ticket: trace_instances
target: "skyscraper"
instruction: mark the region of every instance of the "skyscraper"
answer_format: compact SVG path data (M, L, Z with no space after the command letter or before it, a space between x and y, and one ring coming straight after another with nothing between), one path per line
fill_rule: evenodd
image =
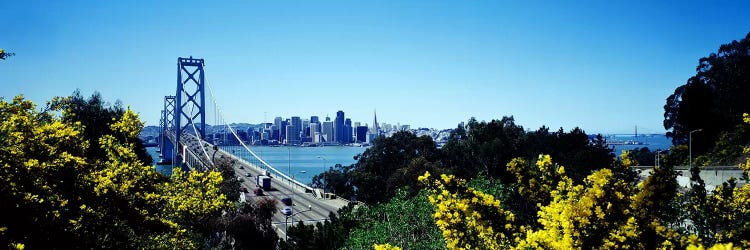
M300 143L300 134L297 132L298 130L295 125L288 125L286 130L287 134L287 144L292 145L299 145Z
M307 119L303 119L302 122L302 128L301 133L303 141L304 141L304 138L306 138L310 137L310 121Z
M344 129L344 142L342 143L351 143L352 141L353 130L352 127L352 122L350 118L346 118L345 120Z
M336 115L336 117L334 121L334 140L337 142L342 144L347 143L345 140L345 129L344 124L345 120L345 116L343 111L339 110Z
M279 137L278 139L279 143L283 143L287 137L286 138L287 131L287 127L289 124L288 120L283 120L285 121L281 121L279 129Z
M356 129L356 142L361 143L367 142L367 140L366 135L369 128L366 126L357 126Z
M376 135L380 135L381 131L379 126L378 125L376 112L374 109L374 119L373 124L372 133Z
M295 144L299 144L299 140L302 129L302 122L300 117L298 116L294 116L292 117L291 118L291 125L293 125L295 130L291 132L297 135L294 137L297 138L297 143Z
M320 121L319 122L319 117L317 116L311 116L310 121L310 123L319 123Z
M330 143L334 141L334 122L333 122L328 119L329 121L326 121L322 123L321 131L323 136L322 135L324 142Z
M314 143L320 143L320 127L318 123L310 123L309 132L311 138L312 138L311 142Z
M282 127L281 126L281 123L283 119L282 117L275 117L274 121L274 125L278 128Z

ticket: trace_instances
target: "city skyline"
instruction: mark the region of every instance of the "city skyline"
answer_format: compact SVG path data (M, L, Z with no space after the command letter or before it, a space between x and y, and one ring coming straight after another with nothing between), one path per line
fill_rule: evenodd
M191 56L206 59L206 83L222 107L228 122L262 123L266 114L329 115L344 109L352 121L370 121L372 110L378 110L381 120L396 121L416 127L452 128L472 117L484 122L513 114L517 123L531 130L544 126L568 130L578 126L589 133L630 133L634 126L647 133L663 133L663 108L666 98L693 74L700 58L716 52L720 45L744 37L750 24L745 12L750 6L749 2L701 2L657 3L584 1L572 4L557 2L481 2L389 1L374 3L326 2L245 2L215 3L184 1L177 5L165 2L97 2L75 1L58 2L12 1L3 6L6 14L0 16L4 29L0 46L16 56L0 62L0 96L8 99L20 93L36 103L71 94L77 88L86 96L98 90L110 103L119 100L136 111L148 125L158 125L164 95L175 95L175 58ZM190 17L200 5L200 16Z
M373 112L373 125L357 121L353 122L350 118L346 118L344 110L339 110L336 117L333 121L328 117L321 121L318 116L312 116L308 119L293 115L286 118L279 116L274 117L273 122L257 123L231 123L227 125L233 129L239 139L244 142L260 145L305 145L348 145L352 144L359 145L372 143L373 139L381 135L387 136L399 131L409 131L413 129L407 124L391 124L384 122L378 124L375 112ZM213 124L207 123L205 134L207 140L218 144L233 143L238 143L223 124ZM153 129L149 129L144 136L150 140L154 139ZM439 131L439 133L448 133L450 129L437 130L430 127L427 131ZM448 138L444 134L443 139Z

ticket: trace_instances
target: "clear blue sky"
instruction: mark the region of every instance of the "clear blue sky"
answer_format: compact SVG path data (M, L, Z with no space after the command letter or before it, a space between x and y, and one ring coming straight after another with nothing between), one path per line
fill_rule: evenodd
M0 4L0 47L17 54L0 64L0 95L7 99L19 93L38 103L58 95L69 95L78 87L86 96L97 90L109 101L118 99L139 113L149 125L157 124L164 96L175 94L177 57L195 56L206 59L206 77L230 121L258 123L279 116L332 115L341 108L353 120L371 124L373 110L377 110L379 121L423 127L451 128L473 116L482 121L513 114L519 124L533 130L544 124L555 129L579 126L589 132L617 133L630 132L636 124L643 132L664 132L662 125L664 100L694 72L699 58L716 51L721 44L744 37L750 30L750 4L746 1L672 1L664 3L625 1L614 3L607 1L449 1L330 2L326 1L240 1L217 4L212 1L6 1Z

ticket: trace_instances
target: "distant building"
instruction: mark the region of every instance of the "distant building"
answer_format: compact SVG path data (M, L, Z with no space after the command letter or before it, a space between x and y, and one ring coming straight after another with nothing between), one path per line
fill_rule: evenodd
M295 129L293 132L296 136L297 140L295 141L299 141L300 140L303 126L301 118L298 116L295 116L291 117L291 125L293 125Z
M247 134L247 141L251 142L258 139L256 136L256 132L257 132L255 128L251 127L246 130Z
M344 128L344 143L350 143L352 142L353 132L352 122L351 119L347 118L345 119Z
M279 129L279 134L278 138L279 142L283 142L286 141L287 135L286 137L287 131L287 126L290 125L287 119L283 121L281 121Z
M376 111L374 111L373 126L373 127L371 131L372 134L378 135L382 132L379 126L378 125Z
M311 116L310 121L310 123L319 123L320 121L319 122L319 117L317 116Z
M277 129L280 129L282 125L281 122L282 124L283 118L281 117L275 117L274 121L274 125L275 125Z
M336 117L334 121L334 139L335 141L343 144L349 142L345 140L345 136L346 134L344 125L345 119L345 115L343 111L339 110L336 114Z
M238 130L237 132L236 130L237 136L238 138L239 136L239 140L244 141L248 141L248 136L247 132L242 130Z
M307 119L303 119L302 122L302 132L301 130L302 137L303 139L311 137L310 136L310 129L309 131L310 121Z
M321 127L321 131L324 143L325 142L334 142L334 123L331 121L326 121L322 123Z
M320 129L319 124L315 123L311 123L309 129L309 134L312 136L310 136L312 139L312 143L320 143L320 137L319 139L320 133Z
M299 145L301 140L300 139L300 134L296 131L298 131L297 127L294 125L288 125L286 131L287 132L286 136L287 140L287 144L292 145Z
M367 137L368 127L366 126L357 126L356 129L356 142L360 143L364 143L367 142Z
M318 144L323 142L322 135L320 132L316 131L313 134L312 141L313 143Z

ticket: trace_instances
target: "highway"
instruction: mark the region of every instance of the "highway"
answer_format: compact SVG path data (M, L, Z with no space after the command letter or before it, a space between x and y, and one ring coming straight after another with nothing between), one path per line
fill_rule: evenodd
M239 194L244 195L246 200L251 201L262 198L271 198L278 201L277 205L278 209L273 218L272 223L275 227L280 237L285 237L286 231L285 223L292 225L302 221L306 224L312 224L327 220L330 212L336 213L338 209L347 205L348 201L341 199L330 199L318 198L309 192L297 185L290 185L290 183L280 178L274 178L273 173L271 180L271 191L263 191L263 196L256 196L253 191L257 188L256 183L256 176L266 173L265 171L220 149L214 155L214 151L212 147L206 147L206 153L213 158L229 157L238 161L234 166L235 172L240 181L241 187L247 188L248 193L239 192ZM287 207L280 200L289 196L292 200L292 214L289 218L281 213L281 208ZM202 149L198 149L193 152L199 152L203 154ZM199 145L193 144L191 145L196 147ZM239 196L232 199L239 199ZM246 176L249 172L250 176Z
M307 223L312 223L328 219L329 212L335 212L341 207L336 204L345 205L345 203L341 204L335 200L327 200L314 197L311 193L306 193L302 190L293 188L287 183L277 178L271 178L272 191L264 191L264 196L257 196L252 192L256 188L255 177L263 172L253 167L244 166L243 169L239 169L240 164L235 166L235 171L240 177L242 181L241 186L247 188L249 192L244 194L247 200L252 200L262 198L272 198L277 200L279 209L275 214L272 222L283 237L285 233L285 221L291 224L295 224L301 220ZM280 200L289 196L292 200L292 213L297 215L288 219L281 213L281 209L286 207ZM252 175L249 177L244 176L248 173Z

